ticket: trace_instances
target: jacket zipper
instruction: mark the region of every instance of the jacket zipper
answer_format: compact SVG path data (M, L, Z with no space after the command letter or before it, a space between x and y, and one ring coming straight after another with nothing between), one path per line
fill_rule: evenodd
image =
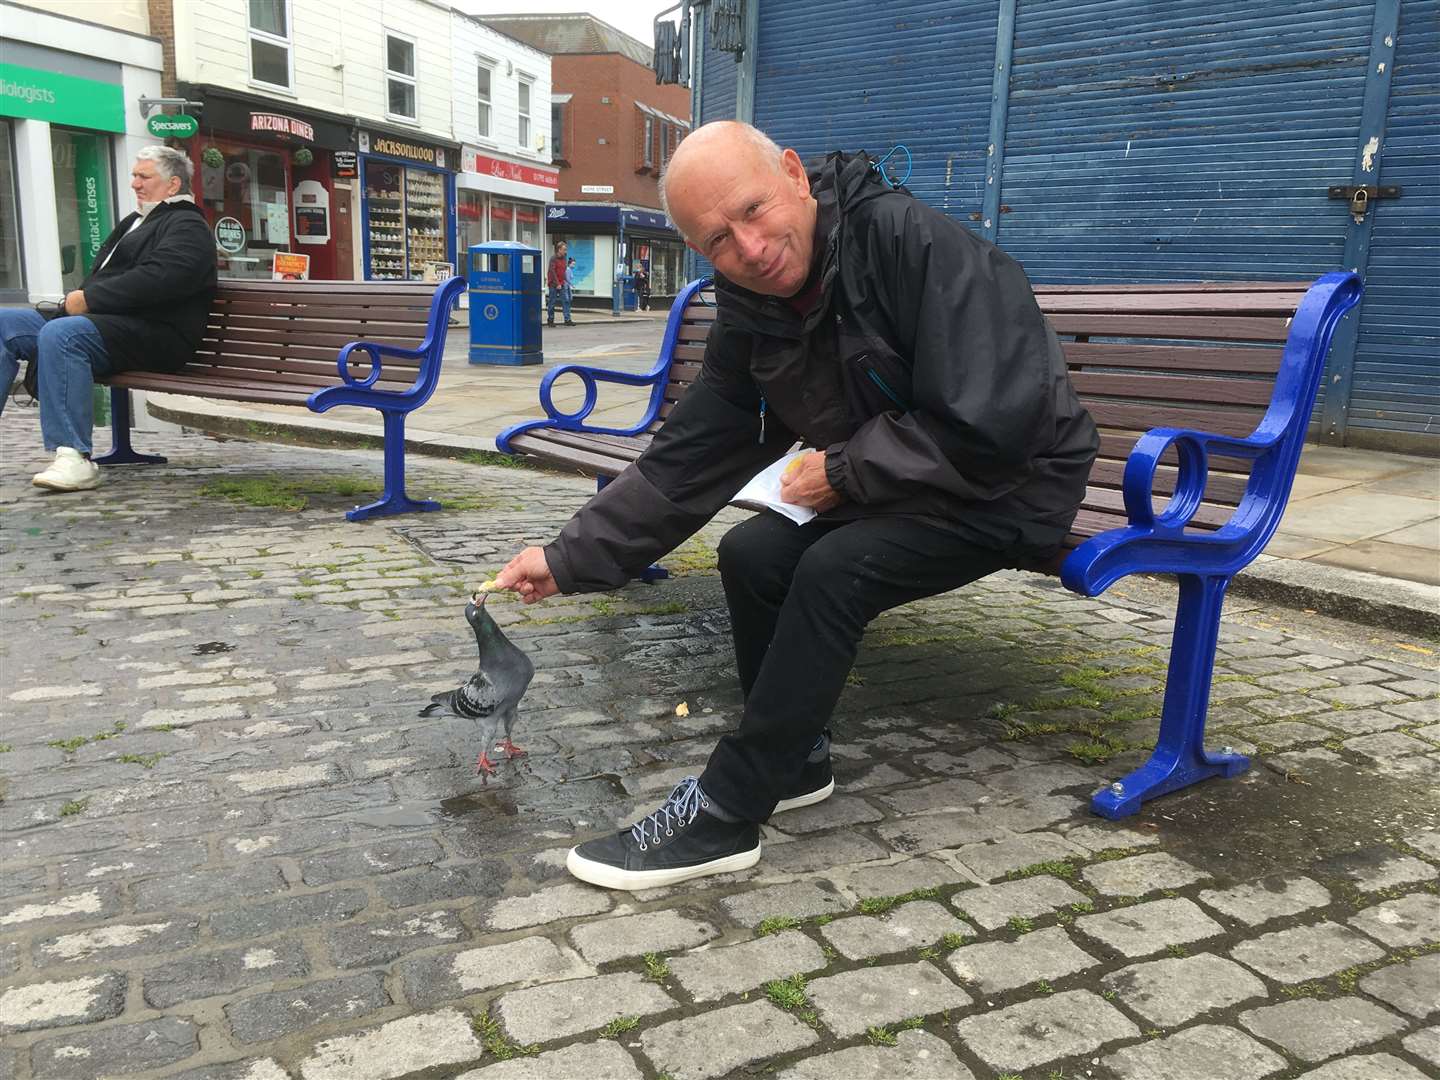
M910 405L896 394L891 388L873 368L868 367L864 369L869 377L881 390L890 399L903 411L910 411ZM861 360L866 359L862 355Z

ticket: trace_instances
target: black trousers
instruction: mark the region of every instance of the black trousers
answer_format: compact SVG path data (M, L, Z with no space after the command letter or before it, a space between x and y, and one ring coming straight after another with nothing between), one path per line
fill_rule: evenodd
M719 565L729 607L738 668L746 705L738 731L721 737L700 780L704 791L726 810L753 822L767 819L780 798L795 792L806 757L834 711L868 622L886 609L959 587L1012 564L1011 555L969 543L943 528L908 518L875 518L835 524L815 520L802 527L768 510L730 530L719 544Z

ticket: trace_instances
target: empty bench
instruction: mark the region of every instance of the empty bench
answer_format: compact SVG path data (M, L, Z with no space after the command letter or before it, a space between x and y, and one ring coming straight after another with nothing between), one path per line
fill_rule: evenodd
M164 463L165 457L137 453L130 445L130 389L160 391L220 400L300 406L319 413L343 404L380 409L384 424L384 490L379 500L346 513L350 520L415 511L439 510L438 501L410 499L405 492L404 418L431 398L438 381L450 313L463 287L463 279L453 278L437 286L419 283L220 281L203 339L193 359L176 372L128 371L96 380L112 388L112 450L94 459L101 465Z
M1144 801L1218 774L1232 777L1248 768L1248 757L1205 750L1204 731L1223 597L1231 578L1259 554L1277 527L1293 482L1319 380L1337 322L1362 296L1358 276L1337 271L1314 282L1040 286L1035 289L1040 306L1061 338L1075 389L1100 428L1101 443L1081 509L1060 553L1047 565L1027 568L1060 576L1067 589L1093 597L1129 573L1176 574L1179 596L1158 740L1149 762L1092 797L1093 810L1111 819L1134 814ZM705 280L689 285L674 302L657 364L643 375L566 365L550 371L540 387L545 418L510 427L496 439L502 452L529 455L595 475L601 486L635 460L698 373L714 311ZM649 407L640 421L625 429L588 424L602 381L650 388ZM552 403L553 382L570 374L580 379L586 392L579 408L567 414Z

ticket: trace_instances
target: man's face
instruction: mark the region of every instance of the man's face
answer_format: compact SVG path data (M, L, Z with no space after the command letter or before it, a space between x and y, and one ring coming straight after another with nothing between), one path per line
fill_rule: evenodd
M181 185L180 177L166 177L159 171L155 162L147 159L138 159L131 170L131 187L139 203L156 203L178 193Z
M708 258L725 278L756 293L784 297L795 296L809 276L814 244L816 208L802 162L793 150L785 150L778 170L749 142L727 144L718 141L699 150L679 176L672 176L666 191L672 216L691 247Z

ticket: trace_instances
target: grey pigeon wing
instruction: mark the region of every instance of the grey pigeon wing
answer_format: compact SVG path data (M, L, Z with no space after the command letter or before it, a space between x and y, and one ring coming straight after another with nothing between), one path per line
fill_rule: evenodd
M461 715L472 717L481 717L490 715L502 701L502 696L488 675L480 671L455 691L456 704L455 711Z

